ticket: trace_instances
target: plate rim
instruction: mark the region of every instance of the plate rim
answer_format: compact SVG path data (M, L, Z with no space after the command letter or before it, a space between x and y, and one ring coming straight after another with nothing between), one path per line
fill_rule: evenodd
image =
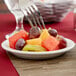
M67 47L63 49L53 51L41 52L28 52L16 50L9 47L9 48L4 46L4 45L6 42L9 43L8 40L4 40L1 44L2 48L8 52L16 53L23 54L32 54L36 55L39 54L37 55L49 54L53 54L57 53L55 54L60 53L67 52L71 50L71 49L75 47L75 42L70 39L66 38L63 38L66 40L67 44L69 40L72 44L72 46L71 47ZM8 44L7 43L7 45L8 45ZM68 50L67 51L67 49L68 49Z

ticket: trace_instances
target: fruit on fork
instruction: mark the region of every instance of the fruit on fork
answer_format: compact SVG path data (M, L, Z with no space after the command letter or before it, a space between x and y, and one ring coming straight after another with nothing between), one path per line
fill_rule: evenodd
M31 39L38 38L40 35L40 29L36 26L35 26L31 28L29 32L29 39Z

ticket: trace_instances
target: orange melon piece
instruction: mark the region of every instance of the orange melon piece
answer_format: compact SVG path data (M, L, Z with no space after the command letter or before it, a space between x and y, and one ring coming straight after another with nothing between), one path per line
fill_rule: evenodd
M42 41L46 39L51 35L49 34L47 29L43 29L41 34L40 37L42 40Z
M59 42L55 37L50 36L50 38L49 36L46 40L42 41L42 46L45 48L49 51L52 51L60 49L58 48Z
M41 45L42 40L39 38L34 38L36 39L32 39L25 41L28 43L26 44L35 45Z

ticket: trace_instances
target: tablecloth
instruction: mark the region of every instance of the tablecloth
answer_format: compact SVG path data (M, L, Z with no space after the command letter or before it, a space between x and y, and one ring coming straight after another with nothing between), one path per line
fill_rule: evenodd
M73 13L69 13L64 19L62 22L56 23L52 23L46 24L46 28L52 27L53 28L57 29L58 30L58 34L63 35L63 36L68 38L71 39L76 42L76 33L73 28ZM5 39L5 35L12 32L15 28L16 26L15 17L11 14L0 14L0 45ZM19 76L19 75L15 68L11 62L8 56L7 55L6 51L2 49L1 44L0 47L0 76ZM30 28L30 25L29 24L24 22L24 27L27 32Z

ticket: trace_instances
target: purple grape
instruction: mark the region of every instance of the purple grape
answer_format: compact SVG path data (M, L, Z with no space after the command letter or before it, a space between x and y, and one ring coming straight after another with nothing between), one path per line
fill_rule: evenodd
M31 28L29 32L29 39L31 39L38 38L40 35L40 31L38 27L35 26Z
M61 49L65 48L67 45L66 40L65 42L64 38L62 38L60 39L59 48Z
M24 46L26 42L24 42L26 41L22 38L18 40L15 45L16 50L21 50Z
M55 37L56 37L58 33L57 30L53 29L49 29L51 30L48 30L49 34Z

